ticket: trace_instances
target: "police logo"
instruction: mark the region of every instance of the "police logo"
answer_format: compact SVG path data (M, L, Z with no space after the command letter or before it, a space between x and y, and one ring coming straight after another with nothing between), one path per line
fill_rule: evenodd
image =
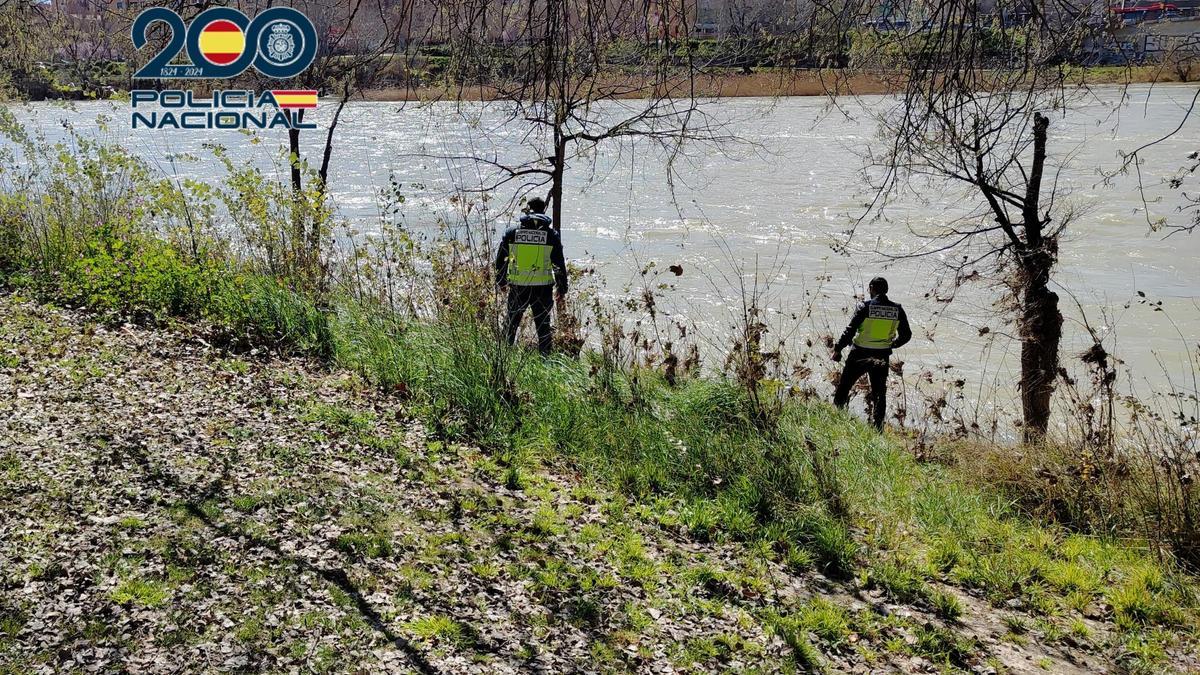
M298 51L302 51L304 37L298 26L287 20L277 20L268 25L261 35L261 53L267 61L276 66L285 66L296 60Z
M295 43L288 25L281 22L278 22L271 26L272 35L268 38L268 55L273 61L280 62L285 62L294 56L295 48Z
M277 6L265 10L251 20L244 13L229 7L210 7L196 16L189 25L177 12L163 7L148 7L135 18L130 33L134 48L141 49L148 46L151 27L162 22L173 37L134 74L134 79L220 79L237 77L252 66L266 77L285 79L294 77L310 66L316 56L318 37L314 25L303 13L289 7ZM186 50L187 63L175 58Z

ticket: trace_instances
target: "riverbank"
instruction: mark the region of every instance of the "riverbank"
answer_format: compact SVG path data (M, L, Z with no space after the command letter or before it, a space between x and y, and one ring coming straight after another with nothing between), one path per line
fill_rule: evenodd
M19 170L0 171L0 284L18 295L1 306L5 500L20 506L3 512L4 588L20 590L3 610L3 652L15 663L73 653L154 664L169 646L205 659L237 653L236 665L290 666L338 657L440 663L445 670L528 668L544 653L552 668L600 662L614 669L708 669L826 663L838 670L916 669L1195 670L1198 585L1178 561L1195 560L1191 494L1156 492L1159 502L1137 499L1136 489L1188 488L1193 458L1156 437L1146 456L1106 456L1093 436L1051 447L956 446L942 438L877 433L807 392L802 374L786 383L769 375L760 337L748 329L720 372L700 372L681 341L659 345L623 326L619 307L584 308L574 294L567 310L599 335L594 349L579 334L582 324L559 320L561 353L547 359L503 345L496 320L503 302L490 278L490 250L472 250L460 239L415 240L404 230L382 230L374 247L336 251L327 209L312 191L294 193L253 168L229 165L225 183L186 189L119 146L86 140L56 146L23 134L11 121L4 129L21 148ZM995 456L986 473L954 460ZM1160 461L1168 449L1180 464L1167 474ZM60 610L59 596L84 599Z
M211 325L180 323L169 329L148 329L3 293L0 297L0 458L5 474L0 549L6 597L0 609L0 664L20 670L54 664L164 672L185 668L375 670L459 673L589 669L723 672L733 669L825 668L837 672L920 672L943 667L981 672L1091 672L1126 667L1188 671L1200 667L1194 641L1195 611L1180 604L1189 583L1135 551L1010 519L988 521L973 500L992 501L913 463L902 447L818 406L809 412L810 431L822 444L837 437L839 472L860 470L883 491L848 490L856 542L866 546L848 577L821 572L813 548L735 537L719 518L701 529L693 506L670 491L639 497L614 491L594 473L565 470L553 453L502 454L436 438L403 396L384 396L361 376L307 358L221 348ZM902 532L914 506L925 511L918 521L950 519L942 542L909 539L892 553L867 552Z
M699 75L687 88L677 87L677 91L693 92L699 98L784 97L867 95L893 94L900 90L901 84L895 75L850 71L807 69L801 70L759 69L752 73L726 72ZM1066 74L1067 84L1082 86L1183 83L1176 71L1164 65L1120 67L1116 66L1070 68ZM422 101L441 100L486 101L496 99L496 89L486 86L451 89L419 86L415 87L389 87L369 89L360 93L359 99L369 101ZM639 99L661 94L661 90L641 86L637 82L613 81L611 90L624 92L614 98Z

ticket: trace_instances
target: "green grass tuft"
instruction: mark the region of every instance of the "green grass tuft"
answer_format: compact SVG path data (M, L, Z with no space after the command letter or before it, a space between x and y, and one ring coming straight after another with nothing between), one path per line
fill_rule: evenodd
M924 625L915 627L914 632L916 642L912 647L913 652L936 663L959 668L967 667L978 647L973 640L956 634L952 630L938 626L930 625Z
M435 615L424 617L411 621L405 626L407 630L417 637L427 641L448 645L457 648L466 648L472 646L475 642L475 632L466 624L456 621L445 615Z
M370 532L363 533L353 532L339 535L334 542L337 549L360 558L391 558L394 552L390 536L384 533Z
M937 616L945 621L952 623L959 621L963 613L963 606L958 597L950 593L942 591L936 591L931 594L929 598L930 602L934 609Z
M152 580L139 579L135 578L122 581L110 594L110 599L119 604L134 604L146 607L157 607L163 605L171 593L165 583Z

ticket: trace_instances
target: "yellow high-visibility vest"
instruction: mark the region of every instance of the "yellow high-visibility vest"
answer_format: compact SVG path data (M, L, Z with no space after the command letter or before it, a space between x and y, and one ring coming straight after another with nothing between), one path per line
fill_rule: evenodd
M510 248L507 271L508 280L510 284L522 286L541 286L553 284L553 272L551 260L552 248L549 242L549 232L545 230L520 228L515 231L514 240Z
M853 341L856 346L873 349L890 349L897 335L899 322L899 307L872 303L868 307L868 314L859 327Z

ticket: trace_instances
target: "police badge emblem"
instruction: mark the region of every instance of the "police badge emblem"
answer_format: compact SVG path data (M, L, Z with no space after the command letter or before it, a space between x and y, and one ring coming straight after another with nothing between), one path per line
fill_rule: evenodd
M293 59L296 47L292 32L292 27L288 23L280 21L270 25L270 33L267 39L267 57L272 61L278 63L286 63Z

